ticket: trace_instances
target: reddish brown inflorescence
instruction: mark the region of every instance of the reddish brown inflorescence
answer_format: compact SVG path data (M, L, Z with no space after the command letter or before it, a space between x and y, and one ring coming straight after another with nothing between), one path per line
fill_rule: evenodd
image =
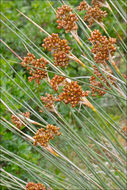
M55 97L52 96L54 95L46 93L46 97L42 96L41 95L41 99L45 107L50 111L54 111L54 104L56 100L57 102L57 98Z
M42 79L47 77L47 72L42 69L46 69L46 65L49 63L42 57L40 59L36 59L34 55L30 53L28 53L26 58L25 56L23 60L21 63L22 66L27 68L28 71L29 69L29 74L32 76L28 77L28 79L31 83L32 80L34 80L39 84L40 84L40 80L42 80Z
M92 96L96 96L98 94L100 96L102 96L107 93L105 92L109 90L109 89L104 86L97 78L96 80L96 77L92 75L90 79L90 84L93 86L90 86L90 87L92 91ZM107 80L105 78L101 73L96 66L93 66L94 70L94 74L106 85L111 89L111 87ZM111 76L107 74L105 74L106 78L109 80L112 85L115 85L115 79ZM112 74L111 70L109 68L105 69L107 68L104 69L109 72L111 74ZM102 89L95 88L98 87ZM106 90L106 91L102 91L105 90Z
M103 11L97 6L94 7L89 7L85 15L84 20L88 22L89 23L89 27L90 27L94 24L92 23L95 23L95 21L102 22L104 16L105 18L107 16L107 12L105 11Z
M62 29L60 28L64 28L66 33L70 32L71 31L77 31L78 27L76 23L78 20L77 16L73 13L72 12L72 8L66 5L62 5L64 6L58 8L57 10L56 17L58 20L57 19L58 27L56 28Z
M58 52L53 54L54 58L55 66L57 66L64 67L69 65L69 58L68 58L66 53L62 51L60 51Z
M94 59L96 63L106 63L107 60L109 60L109 55L113 56L115 51L116 51L116 49L114 45L116 43L116 39L114 38L109 37L109 38L108 40L106 36L102 36L100 32L98 31L100 30L94 30L91 34L91 38L89 38L89 39L93 45L92 53L94 54Z
M61 129L53 125L48 124L46 127L46 129L42 128L38 130L36 134L33 138L35 139L34 144L36 146L38 142L41 146L47 147L49 143L49 140L53 140L55 137L56 134L57 136L61 135L61 132L59 132L59 129Z
M65 77L56 75L51 79L53 80L50 80L50 84L55 91L59 91L58 90L59 85L63 84L64 80L65 82Z
M51 52L53 56L55 61L55 65L57 66L61 66L63 67L68 66L69 62L69 57L68 59L67 55L69 52L70 48L67 44L67 40L63 39L61 40L58 35L59 34L54 34L54 33L50 36L49 36L43 40L44 44L42 44L43 47L49 51L51 51Z
M88 93L83 91L82 92L81 86L78 85L77 81L71 81L71 83L67 82L66 83L63 89L63 91L64 92L60 93L59 97L59 101L64 101L65 104L69 104L69 103L73 106L71 107L75 107L81 100L82 102L82 97L87 96L88 96Z
M30 183L26 184L26 190L46 190L46 188L43 184L37 183L37 184L33 182L28 182Z
M95 6L102 7L105 2L105 0L92 0L91 4Z
M12 114L11 119L12 123L16 125L16 126L19 130L23 125L23 124L16 116ZM28 112L20 114L24 116L24 117L29 118L30 117L30 113Z
M80 1L80 4L77 8L78 11L85 10L87 10L88 6L87 2L86 1L82 1L81 3Z

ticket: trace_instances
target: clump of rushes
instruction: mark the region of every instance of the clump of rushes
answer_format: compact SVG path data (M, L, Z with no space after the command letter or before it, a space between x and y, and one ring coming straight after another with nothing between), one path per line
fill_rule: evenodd
M37 184L33 182L28 182L30 183L26 184L26 190L46 190L46 188L43 184L37 183Z
M107 91L109 90L101 83L101 82L97 80L95 76L94 77L93 74L89 80L90 80L90 84L93 86L90 86L91 90L92 90L91 94L92 96L96 96L98 94L100 96L104 96L102 95L106 94L106 92L100 89L108 90ZM111 89L111 87L109 83L108 82L101 73L96 66L93 66L94 70L94 74L106 85ZM109 75L107 74L105 74L105 75L112 85L115 85L115 81L117 81ZM112 74L112 71L108 68L106 69L105 67L105 70ZM97 87L101 88L102 89L94 88Z
M14 125L16 125L16 126L19 130L23 125L23 124L16 116L12 114L11 119L11 120ZM30 113L28 112L24 112L26 113L22 113L20 114L27 118L30 118Z
M62 29L60 28L64 28L66 33L70 32L71 31L77 31L78 27L76 23L78 20L77 16L73 13L72 12L72 8L66 5L62 5L64 6L58 8L56 14L57 21L58 25L57 28Z
M88 96L89 93L87 91L85 92L80 88L82 87L78 85L77 81L71 81L70 83L66 81L66 83L63 89L63 92L59 94L59 101L64 101L65 104L69 104L69 103L73 106L71 107L75 107L78 103L82 102L82 97L87 96Z
M46 93L46 97L42 96L41 95L41 99L44 105L49 111L53 111L54 113L54 108L55 110L54 105L55 101L57 101L57 98L55 97L51 94Z
M105 2L105 0L92 0L91 4L95 6L102 7Z
M100 32L98 31L100 30L93 30L95 31L91 32L91 38L89 38L89 40L93 45L92 53L94 54L94 59L96 63L101 63L106 64L106 61L110 59L109 58L110 55L113 56L115 51L116 51L116 47L113 45L116 43L116 39L114 38L109 37L109 38L108 40L106 36L102 36Z
M38 142L41 146L48 147L50 139L51 140L53 140L56 135L59 136L61 135L61 132L59 132L59 129L61 129L53 125L48 124L46 127L46 129L42 128L38 130L34 137L33 137L35 141L34 140L34 145L36 146Z
M60 66L63 67L68 66L69 62L69 57L68 59L67 55L69 52L70 48L67 44L67 40L63 39L60 39L58 35L59 34L56 34L52 33L52 35L47 37L43 40L44 44L42 44L43 47L49 51L51 51L52 55L53 55L55 64L56 66Z
M78 11L85 10L88 8L88 5L86 1L82 1L81 3L80 1L80 4L77 8Z
M47 78L47 72L43 70L41 70L38 68L45 69L46 69L46 65L49 63L42 57L40 59L36 59L34 55L30 53L28 53L26 58L25 56L23 60L21 63L21 64L23 67L27 67L25 68L30 72L28 73L32 76L28 77L28 80L31 82L33 80L37 81L35 82L39 84L40 84L40 80L44 79L42 78Z
M104 16L105 18L107 16L107 12L105 11L103 11L97 6L94 7L89 7L85 15L84 20L88 22L89 23L89 27L90 27L94 24L92 23L96 23L94 22L96 21L100 22L98 23L102 22Z
M50 80L50 84L52 88L56 91L58 91L58 87L62 84L64 83L65 79L65 77L56 75Z

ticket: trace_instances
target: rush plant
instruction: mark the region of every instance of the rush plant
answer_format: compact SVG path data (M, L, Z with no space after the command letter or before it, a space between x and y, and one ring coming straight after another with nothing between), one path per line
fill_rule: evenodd
M97 0L77 2L75 6L73 2L60 0L58 2L47 0L45 5L52 10L52 14L55 18L53 25L55 25L57 33L52 32L48 32L46 24L43 28L39 22L35 22L34 17L30 18L28 15L17 9L17 14L20 15L21 21L29 23L31 28L37 29L38 33L43 33L43 37L40 44L35 43L27 34L1 11L1 21L2 29L5 28L10 32L8 38L14 35L22 45L23 53L17 49L13 49L13 44L6 44L6 39L1 39L2 47L7 47L6 51L10 51L12 60L2 52L1 57L1 106L2 110L1 115L1 124L2 128L1 133L3 141L1 145L1 189L50 190L91 190L126 189L126 141L127 137L126 114L126 89L127 81L124 73L125 67L125 54L127 50L125 42L126 33L124 28L122 22L126 23L125 18L125 2L122 0L117 1L107 0ZM111 25L116 36L115 39L109 31L109 27L103 21L108 22L108 14L111 14L118 25L116 29ZM24 154L20 154L20 148L14 149L13 142L20 144L25 143ZM13 141L7 147L4 136L13 134ZM71 73L74 66L75 73ZM117 120L117 111L120 116ZM32 156L28 157L30 152ZM122 119L125 122L121 123ZM34 160L35 156L38 159Z

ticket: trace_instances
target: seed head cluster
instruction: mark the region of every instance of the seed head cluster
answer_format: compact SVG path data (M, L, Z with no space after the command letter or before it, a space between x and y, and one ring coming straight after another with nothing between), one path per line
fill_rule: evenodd
M55 66L57 66L64 67L69 65L69 58L68 58L66 53L62 51L57 52L59 53L55 53L53 54L54 58Z
M35 139L34 144L36 146L38 142L41 146L47 147L49 143L50 140L53 140L56 135L58 136L61 135L61 132L59 132L59 129L61 129L53 125L48 124L46 127L46 129L42 128L38 130L36 134L33 138Z
M94 6L102 7L105 2L105 0L92 0L91 4Z
M66 83L63 89L63 92L59 94L59 101L64 101L65 104L69 104L69 102L72 106L73 107L74 107L80 102L82 97L85 96L89 95L88 94L82 91L81 86L78 85L77 81L71 81L71 83L67 82Z
M78 27L76 23L78 20L77 16L73 13L72 12L72 8L66 5L62 5L64 6L58 8L57 11L56 15L58 26L57 28L62 29L60 28L64 28L66 33L70 32L71 31L77 31Z
M53 97L53 95L51 94L46 93L46 97L42 96L41 95L41 99L43 103L48 110L52 110L54 106L54 104L57 99L58 98Z
M103 11L97 6L94 7L89 7L85 15L84 20L88 22L89 23L89 27L90 27L94 24L92 23L95 23L95 21L102 22L104 16L105 18L107 16L107 12L105 11Z
M58 91L58 89L59 85L63 84L63 82L65 79L65 77L56 75L51 79L53 80L50 80L50 84L52 88L56 91Z
M96 63L106 63L107 60L109 60L109 55L113 56L115 51L116 51L116 47L113 45L116 43L116 39L114 38L109 37L109 38L108 40L106 36L102 36L100 32L98 31L100 30L94 30L91 34L91 38L89 38L89 39L93 45L92 53L94 53L94 59Z
M46 69L46 64L48 64L48 63L42 56L40 59L36 59L34 55L30 53L28 53L26 58L25 56L24 59L21 63L22 66L27 68L28 71L29 69L29 74L32 76L28 77L28 80L31 82L33 80L37 81L35 82L39 84L40 84L40 80L42 80L42 79L47 77L47 72L43 70L39 70L42 69Z
M96 77L92 75L90 79L90 84L93 86L90 86L91 90L92 96L96 96L98 94L100 96L102 96L107 93L105 92L109 90L109 89L104 86L100 81L99 82L97 78L96 80ZM93 66L94 70L94 74L106 85L111 89L111 87L107 80L105 78L101 73L96 66ZM115 85L115 79L110 76L111 75L106 74L105 75L112 85ZM110 73L110 74L112 73L110 69L108 68L104 69ZM95 88L98 87L102 89ZM106 90L106 91L102 91L105 90Z
M80 1L80 4L77 8L78 11L85 10L87 10L88 6L87 2L86 1L82 1L81 3Z
M15 124L18 129L20 129L23 125L23 124L16 116L12 114L11 119L12 123ZM30 116L30 113L29 112L25 112L25 113L20 114L27 118L31 117Z
M58 35L59 34L54 34L54 33L50 36L49 36L43 40L44 44L42 44L43 47L49 51L51 51L54 58L55 64L56 66L60 66L63 67L68 66L69 62L69 57L68 59L67 55L69 52L70 48L67 44L67 40L63 39L61 40Z
M37 183L37 184L33 182L28 182L30 183L26 184L26 190L46 190L46 188L43 184Z

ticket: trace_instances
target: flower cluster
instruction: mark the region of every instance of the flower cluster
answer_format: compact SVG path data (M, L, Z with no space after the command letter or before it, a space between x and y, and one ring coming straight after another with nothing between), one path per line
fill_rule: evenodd
M92 0L91 4L94 6L102 7L105 1L106 0Z
M85 10L87 10L88 6L87 2L86 1L82 1L81 3L80 1L80 4L77 8L78 11Z
M105 17L107 16L107 12L100 9L101 6L103 6L104 0L92 0L92 5L94 6L89 6L86 1L82 1L78 7L77 6L78 11L84 10L86 11L84 19L86 21L89 23L89 27L91 27L93 24L94 23L97 21L98 22L102 22L104 16Z
M54 104L57 99L55 96L54 98L52 94L50 94L46 93L46 97L42 96L41 95L41 99L45 106L49 111L53 111L54 109Z
M61 66L63 67L68 65L69 63L69 57L68 59L67 55L69 52L70 48L67 44L67 40L63 39L62 41L59 37L58 34L54 34L54 32L52 35L47 37L43 40L44 44L42 44L43 47L49 51L51 51L53 55L55 61L55 65L57 66Z
M23 124L16 116L12 114L11 119L12 123L16 125L16 126L19 130L23 125ZM24 117L29 118L30 117L30 113L28 112L20 114L24 116Z
M69 65L69 59L66 54L65 52L61 51L57 52L59 53L55 53L53 54L54 58L55 66L57 66L64 67Z
M105 62L109 59L109 55L113 56L115 51L116 51L116 49L114 45L116 43L116 39L114 38L109 37L109 38L108 40L106 36L102 36L100 32L98 31L100 30L94 30L91 34L91 38L89 38L89 39L93 45L92 53L94 53L94 59L96 63L107 63Z
M48 63L42 56L40 59L36 59L34 55L30 53L28 53L26 58L25 56L23 60L21 63L22 66L27 68L28 71L29 69L29 74L32 76L28 77L28 79L31 83L32 80L34 80L39 84L40 84L40 80L42 80L42 79L47 77L47 72L43 70L45 69L46 69L46 64L48 64ZM42 70L40 70L41 68Z
M43 184L37 183L37 184L33 182L28 182L30 183L26 184L26 190L46 190L46 188Z
M67 82L66 83L63 89L63 92L59 94L59 101L64 101L65 104L69 104L69 103L73 106L71 107L75 107L81 100L82 102L82 97L87 96L88 96L88 93L83 91L82 92L81 86L78 85L77 81L71 81L71 83Z
M62 29L60 28L64 28L66 33L70 32L71 31L77 31L78 27L76 23L77 20L78 22L78 20L77 16L73 13L72 12L72 8L68 7L70 6L64 5L63 6L58 8L57 10L56 17L58 20L57 19L58 27L56 28Z
M61 132L59 132L59 129L61 129L53 125L48 124L46 127L46 129L42 128L38 130L36 134L33 138L35 139L34 144L36 146L38 142L41 146L47 147L49 143L49 140L53 140L56 134L57 136L61 135Z
M58 89L59 85L63 84L63 83L65 79L65 77L56 75L51 79L53 80L50 80L50 84L52 88L56 91L58 91Z
M100 96L102 96L107 93L105 92L109 90L101 83L101 82L97 80L95 76L92 75L90 79L90 84L93 86L90 86L90 87L92 91L92 96L96 96L98 94ZM101 73L96 66L93 66L94 70L94 74L106 85L111 89L111 87L107 80L105 78ZM105 75L112 85L115 85L115 79L110 76L110 75L106 74ZM109 68L108 68L104 70L108 71L111 75L111 71ZM102 89L95 88L98 87ZM102 90L107 90L105 91Z
M103 17L106 17L107 16L107 12L105 11L103 11L97 6L93 7L89 7L85 15L84 20L88 22L89 23L89 27L91 27L95 21L102 22Z

